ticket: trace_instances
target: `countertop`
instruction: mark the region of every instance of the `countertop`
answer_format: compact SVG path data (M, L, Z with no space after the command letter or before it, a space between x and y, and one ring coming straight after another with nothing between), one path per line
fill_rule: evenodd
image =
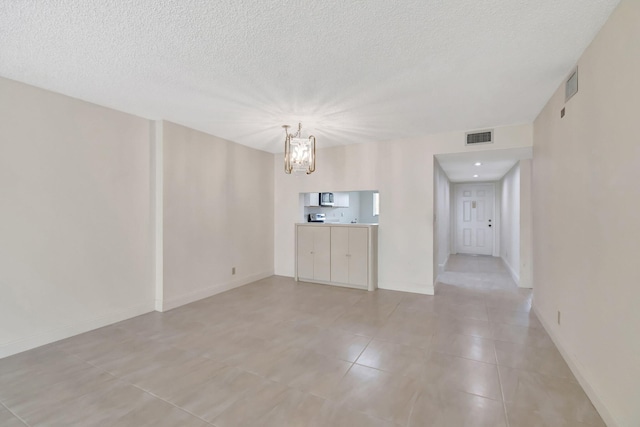
M373 226L377 227L379 223L334 223L326 222L322 223L318 222L300 222L295 225L304 225L317 226L324 227L322 226L343 227L373 227Z

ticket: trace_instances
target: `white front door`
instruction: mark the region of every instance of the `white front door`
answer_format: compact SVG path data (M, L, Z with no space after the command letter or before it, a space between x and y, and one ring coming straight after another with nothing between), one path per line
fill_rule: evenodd
M493 246L495 221L493 216L494 208L494 184L456 184L456 252L466 254L493 255Z

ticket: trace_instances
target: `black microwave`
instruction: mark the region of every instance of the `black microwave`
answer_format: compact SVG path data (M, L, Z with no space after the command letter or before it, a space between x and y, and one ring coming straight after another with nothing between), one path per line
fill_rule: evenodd
M332 193L319 193L319 201L320 206L334 206L334 194Z

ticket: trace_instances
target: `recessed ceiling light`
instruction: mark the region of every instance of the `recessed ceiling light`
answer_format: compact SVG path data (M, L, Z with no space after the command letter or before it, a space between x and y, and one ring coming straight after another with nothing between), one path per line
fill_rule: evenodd
M473 165L477 166L481 166L483 164L481 162L477 162Z
M478 178L479 175L476 174L472 176L475 178Z

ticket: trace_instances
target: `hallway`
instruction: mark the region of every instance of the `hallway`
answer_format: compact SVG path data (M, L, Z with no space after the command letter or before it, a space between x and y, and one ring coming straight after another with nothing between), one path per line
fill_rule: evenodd
M372 292L298 282L277 275L164 313L154 312L0 360L0 425L9 426L223 426L381 426L450 427L603 426L604 424L531 310L531 291L517 289L498 258L453 255L434 296L379 290Z
M489 363L497 363L503 399L510 427L521 426L605 426L602 421L532 310L532 290L517 288L501 258L488 256L450 255L445 272L439 276L436 292L439 301L449 300L452 307L466 307L466 311L457 321L466 325L457 329L460 334L490 339L495 350L495 359ZM463 357L477 358L480 346L466 348L467 355L457 354Z

